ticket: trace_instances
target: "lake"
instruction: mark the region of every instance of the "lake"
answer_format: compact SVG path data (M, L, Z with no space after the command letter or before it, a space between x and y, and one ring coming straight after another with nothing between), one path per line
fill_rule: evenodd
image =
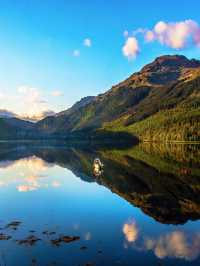
M200 265L200 145L167 144L155 144L145 143L130 147L102 147L98 145L72 145L61 143L56 144L44 143L0 143L0 266L55 265L67 265L71 266L86 265L112 265L171 266ZM99 158L104 165L103 170L99 175L93 175L93 162L94 158Z

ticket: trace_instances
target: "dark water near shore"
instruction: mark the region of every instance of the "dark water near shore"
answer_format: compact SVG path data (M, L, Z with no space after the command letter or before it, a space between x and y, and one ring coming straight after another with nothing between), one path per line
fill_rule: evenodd
M25 143L18 144L0 143L0 266L55 265L109 265L165 266L194 265L200 265L200 145L163 145L141 144L130 148L92 147L88 145L79 147L69 146L60 143L59 145ZM92 172L93 159L99 157L104 164L104 172L99 176L94 176Z

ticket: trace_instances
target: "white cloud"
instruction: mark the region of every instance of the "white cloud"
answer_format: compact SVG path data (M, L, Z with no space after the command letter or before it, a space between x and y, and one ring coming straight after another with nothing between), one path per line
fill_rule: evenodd
M86 39L85 38L83 42L84 46L89 47L91 47L92 43L91 39L87 38Z
M126 41L126 42L123 47L122 49L123 55L129 59L134 59L140 51L138 42L136 38L134 37L129 37Z
M186 47L190 41L191 40L194 45L199 46L200 46L200 27L198 23L192 20L186 20L184 21L167 23L163 21L161 21L157 23L156 24L152 30L150 30L146 31L145 36L145 40L148 42L157 41L163 45L165 45L174 49L181 49Z
M27 116L31 118L33 116L38 116L38 117L42 116L44 112L49 111L50 108L46 99L44 99L42 90L38 88L27 86L21 86L17 89L18 95L18 100L22 109L25 110L25 114L21 114L21 116Z
M137 56L140 51L138 41L135 36L139 34L145 39L146 43L156 41L161 44L176 50L180 49L184 49L185 47L193 45L200 48L200 25L194 20L189 19L184 21L174 22L170 22L160 21L156 23L152 29L143 28L139 28L133 31L131 37L127 30L124 31L124 37L127 38L125 43L122 49L124 55L129 59L133 59Z
M57 97L64 95L63 94L61 91L57 90L53 91L51 93L52 96Z
M77 49L76 48L73 52L73 56L78 57L80 56L80 51Z
M55 116L56 112L52 111L54 110L50 110L46 109L48 110L41 111L36 114L29 114L29 113L19 116L19 118L20 118L34 122L44 119L46 117L51 116Z

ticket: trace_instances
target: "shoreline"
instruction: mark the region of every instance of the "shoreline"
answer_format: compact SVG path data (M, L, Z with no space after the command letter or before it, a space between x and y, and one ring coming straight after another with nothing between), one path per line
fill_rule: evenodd
M28 139L26 140L0 140L0 143L22 143L43 142L47 142L64 143L86 143L90 142L93 143L97 143L102 144L106 142L107 143L113 143L117 141L100 141L99 140L95 141L94 139L92 140L80 140L74 141L76 140L69 141L71 140L57 139ZM163 144L200 144L200 141L157 141L143 140L139 140L139 143L146 143ZM128 143L125 141L119 141L119 143L123 144L124 143Z

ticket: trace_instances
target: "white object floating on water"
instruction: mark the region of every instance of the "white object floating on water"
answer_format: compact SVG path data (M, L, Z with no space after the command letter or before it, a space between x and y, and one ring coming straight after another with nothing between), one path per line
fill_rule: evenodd
M103 168L103 163L101 162L99 158L95 158L93 164L93 172L95 176L98 176L102 174Z

